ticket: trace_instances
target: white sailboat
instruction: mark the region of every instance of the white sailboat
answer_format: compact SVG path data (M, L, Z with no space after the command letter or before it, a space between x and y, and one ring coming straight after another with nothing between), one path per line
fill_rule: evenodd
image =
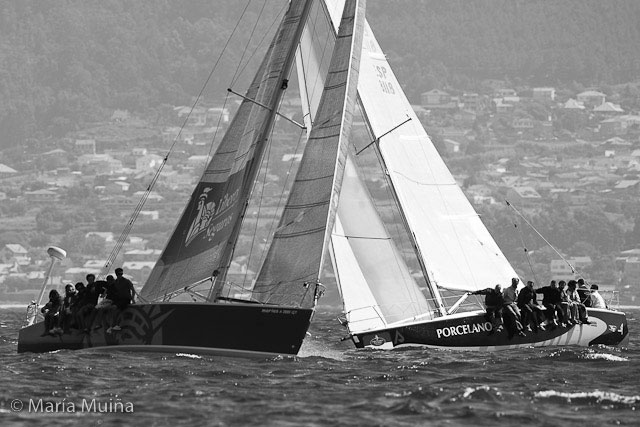
M500 284L507 286L517 275L456 182L414 113L369 26L365 24L358 88L358 101L366 129L372 142L350 148L350 157L356 158L367 150L375 150L419 266L420 283L424 282L427 289L424 293L395 247L351 161L347 165L340 196L338 214L331 238L331 255L344 307L343 324L347 326L351 338L357 347L391 348L406 345L462 349L489 350L525 346L619 344L629 341L625 314L615 310L589 309L590 324L563 327L512 337L504 333L493 333L481 306L466 308L469 293ZM300 85L307 127L312 128L320 100L317 80L322 78L329 48L315 41L312 36L322 29L335 36L335 26L343 1L327 0L315 5L314 20L308 22L297 57L298 74L304 76Z
M170 239L141 292L144 303L131 305L117 312L118 331L100 327L98 318L85 332L70 330L62 334L51 334L44 330L43 321L24 328L19 333L18 352L39 352L63 349L104 348L141 351L182 351L247 356L297 353L305 336L321 291L322 266L334 222L346 156L346 138L349 134L355 99L364 20L364 1L349 0L344 4L338 38L328 64L326 80L317 112L318 124L311 130L299 169L277 231L250 297L242 299L224 297L222 292L245 212L282 96L286 89L295 54L312 4L312 0L297 0L291 2L269 49L221 143L199 181ZM204 283L210 284L210 293L200 302L171 302L175 296Z

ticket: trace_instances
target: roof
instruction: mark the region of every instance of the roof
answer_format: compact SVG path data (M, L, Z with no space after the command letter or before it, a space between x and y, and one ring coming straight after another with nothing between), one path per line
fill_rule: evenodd
M6 247L12 252L15 254L26 254L29 252L20 244L6 244L5 247Z
M585 107L583 103L578 101L574 99L570 99L564 104L563 108L568 109L585 109Z
M16 170L6 165L2 164L0 164L0 173L4 173L7 174L12 173L10 174L17 173L17 171Z
M600 105L594 108L593 111L596 112L608 112L623 113L624 111L618 104L614 104L610 102L605 102Z
M614 189L625 189L636 186L636 185L640 183L640 180L621 180L615 185Z
M534 199L541 198L541 196L533 187L527 186L522 186L518 187L512 187L512 188L520 197L525 198Z
M446 95L450 95L446 92L442 91L438 89L432 89L431 91L423 92L422 95L427 94L431 94Z
M122 267L125 272L133 270L134 271L138 270L142 270L143 268L147 268L151 269L155 266L156 262L154 261L126 261L128 262L123 262Z
M605 94L597 91L592 90L588 90L580 93L576 96L582 97L597 96L606 96Z

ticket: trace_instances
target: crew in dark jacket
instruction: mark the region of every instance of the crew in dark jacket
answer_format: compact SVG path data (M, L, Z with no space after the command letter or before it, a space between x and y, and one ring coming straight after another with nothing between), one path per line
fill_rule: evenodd
M520 309L522 318L522 322L527 331L532 331L536 332L540 329L544 330L542 309L537 305L536 294L534 288L534 284L532 281L528 281L525 287L521 289L518 295L517 304Z
M561 294L558 288L555 280L551 280L550 285L535 290L535 292L539 294L543 294L543 299L542 304L546 309L546 315L549 322L554 330L558 325L558 319L563 320L563 315L561 305Z
M49 292L49 301L42 307L41 311L44 315L44 322L45 330L42 335L61 333L62 329L59 327L60 323L60 312L62 305L62 300L57 290L54 289Z
M504 303L504 298L503 300L501 285L497 284L494 288L490 288L468 293L474 295L485 295L485 304L486 312L485 317L487 321L491 322L492 326L492 330L488 333L492 335L495 331L500 332L503 330L503 324L502 311Z

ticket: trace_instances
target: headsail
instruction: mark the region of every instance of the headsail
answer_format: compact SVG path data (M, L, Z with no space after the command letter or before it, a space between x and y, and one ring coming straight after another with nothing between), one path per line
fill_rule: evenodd
M432 309L412 276L402 256L398 251L380 219L365 187L358 175L354 163L348 158L343 181L338 210L338 219L332 235L332 259L338 275L338 281L350 330L354 332L383 327L395 323L414 320L418 317L431 319Z
M312 306L314 294L302 286L305 282L315 283L319 278L335 215L346 156L346 139L349 135L356 98L356 91L362 41L362 32L364 20L364 1L346 0L337 41L333 54L314 126L311 132L282 217L254 287L253 297L264 302L305 306Z
M246 98L257 102L246 100L242 103L220 145L206 169L160 258L141 292L143 297L152 300L210 277L214 270L225 266L238 235L239 223L261 160L268 135L273 125L276 110L285 88L284 81L289 74L295 50L310 8L311 0L292 2L283 19L263 62L246 94Z

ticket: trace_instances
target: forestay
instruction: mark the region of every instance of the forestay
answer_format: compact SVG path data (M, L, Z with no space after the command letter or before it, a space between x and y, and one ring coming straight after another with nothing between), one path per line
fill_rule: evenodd
M313 305L313 290L301 285L305 283L314 283L320 279L324 256L334 221L347 151L346 139L349 135L355 102L365 9L364 1L348 0L345 4L336 45L334 49L316 119L305 148L301 162L280 222L254 287L253 298L265 302L309 307Z

